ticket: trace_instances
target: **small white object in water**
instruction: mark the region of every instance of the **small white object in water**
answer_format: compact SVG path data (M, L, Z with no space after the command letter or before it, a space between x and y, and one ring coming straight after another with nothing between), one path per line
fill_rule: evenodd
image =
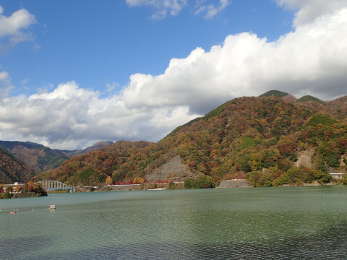
M50 206L49 204L49 209L56 209L56 205L55 204L51 204Z

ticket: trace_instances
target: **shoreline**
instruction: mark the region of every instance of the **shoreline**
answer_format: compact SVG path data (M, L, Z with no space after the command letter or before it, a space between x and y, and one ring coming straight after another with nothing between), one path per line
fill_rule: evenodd
M119 185L97 186L93 186L93 189L91 189L80 187L76 189L76 193L93 192L109 192L132 191L154 191L177 190L194 190L205 189L203 188L198 188L192 189L186 188L179 182L180 186L173 188L168 185L162 183L160 184L150 184L146 183L148 184ZM68 193L66 192L61 192L58 191L54 192L48 192L46 196L38 193L29 192L23 193L16 193L12 194L4 193L0 193L0 200L4 199L8 199L35 198L47 196L51 194L57 194ZM302 184L288 184L277 186L270 186L272 188L291 187L327 187L340 186L342 187L346 185L339 183L329 183L325 184L313 183L306 183ZM219 186L209 189L240 189L249 188L253 189L264 188L270 188L265 186L254 187L254 186L249 185L245 186L225 187Z
M168 184L164 183L154 184L142 184L120 185L115 185L95 186L91 189L82 187L77 187L75 191L79 193L82 192L105 192L128 191L151 191L174 190L184 190L205 189L203 188L185 188L183 182L181 182L177 186L173 187ZM292 184L287 184L276 186L271 186L272 188L289 187L323 187L342 186L346 186L341 183L336 183L332 182L330 183L322 184L318 183L314 183ZM250 188L270 188L266 186L259 186L255 187L251 185L229 186L219 186L221 185L209 189L227 189Z
M0 200L3 199L14 199L27 198L31 198L47 196L48 195L44 195L37 193L31 192L27 192L25 193L12 193L14 194L8 193L0 193Z

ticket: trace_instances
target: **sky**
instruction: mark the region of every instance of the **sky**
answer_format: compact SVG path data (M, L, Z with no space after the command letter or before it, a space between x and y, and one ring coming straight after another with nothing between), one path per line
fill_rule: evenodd
M256 96L272 88L292 93L297 96L311 94L324 99L332 99L346 94L347 42L347 0L127 0L76 0L72 1L0 0L0 140L13 140L37 142L54 148L65 149L82 148L99 141L136 140L157 141L178 126L204 114L227 100L242 96Z

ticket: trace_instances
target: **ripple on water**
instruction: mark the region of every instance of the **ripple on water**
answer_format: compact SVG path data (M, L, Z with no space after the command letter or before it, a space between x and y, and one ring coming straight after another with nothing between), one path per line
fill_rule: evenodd
M274 241L263 244L248 243L208 244L199 244L195 243L191 244L181 243L165 243L133 244L125 246L116 246L100 247L95 249L70 252L65 254L49 255L32 258L28 257L25 259L135 259L156 259L160 260L171 259L190 259L194 260L203 259L346 259L347 253L347 222L326 230L315 236L303 237L297 237L284 241ZM19 241L11 241L12 246Z
M28 253L35 251L37 251L48 246L52 244L52 240L48 237L44 236L33 236L29 237L22 237L14 239L8 238L10 239L0 239L0 259L14 259L19 257L28 255Z
M340 188L326 189L267 189L196 191L172 191L156 193L120 193L60 195L50 202L59 205L53 214L47 210L48 201L36 200L17 201L17 205L0 205L2 208L19 207L18 215L14 216L0 214L0 259L184 259L340 259L346 259L347 251L347 190Z

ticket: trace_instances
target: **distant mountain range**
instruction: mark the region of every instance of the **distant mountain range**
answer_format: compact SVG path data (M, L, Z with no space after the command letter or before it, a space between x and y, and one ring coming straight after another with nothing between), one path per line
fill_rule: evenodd
M11 183L17 181L27 181L40 172L49 170L58 167L72 156L87 153L94 150L100 149L108 145L112 144L112 142L100 142L83 150L75 150L73 151L52 149L42 145L30 142L6 141L0 141L0 183Z
M347 157L347 96L335 100L326 102L312 96L307 96L297 99L293 96L284 92L274 90L257 97L243 97L232 100L216 108L204 116L177 128L157 143L139 142L118 142L84 154L75 156L64 162L58 168L47 171L40 175L41 178L51 178L74 184L94 185L100 183L104 183L107 176L111 176L114 182L130 182L141 179L148 181L169 181L182 180L202 175L210 176L215 182L232 178L246 178L256 186L267 186L299 182L328 181L329 177L326 172L333 170L346 171Z

